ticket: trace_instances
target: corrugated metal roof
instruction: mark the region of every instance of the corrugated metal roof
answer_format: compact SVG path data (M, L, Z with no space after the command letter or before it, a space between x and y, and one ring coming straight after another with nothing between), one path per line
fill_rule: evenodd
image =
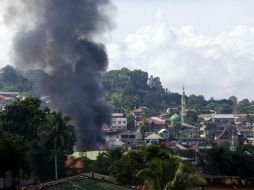
M86 157L91 160L97 160L98 155L101 153L105 152L107 151L89 151L85 152L75 152L71 155L75 157L75 158Z
M162 137L154 133L152 133L152 134L146 137L145 140L153 140L164 139Z
M234 119L235 118L234 114L214 114L210 116L213 118L218 119Z

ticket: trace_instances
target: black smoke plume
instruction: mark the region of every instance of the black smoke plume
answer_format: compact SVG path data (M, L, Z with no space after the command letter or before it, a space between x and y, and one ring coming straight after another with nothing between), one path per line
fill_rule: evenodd
M8 22L14 20L18 23L18 31L14 38L14 48L13 55L15 64L17 67L25 70L32 75L40 74L36 82L38 90L45 96L50 96L51 100L51 108L60 110L71 117L77 127L76 129L77 143L77 150L94 149L103 139L101 133L102 124L110 122L110 113L109 106L105 104L104 97L104 92L100 80L102 73L106 71L108 61L104 45L98 42L99 37L107 30L111 29L110 14L112 10L112 6L109 0L16 0L10 5L7 17Z

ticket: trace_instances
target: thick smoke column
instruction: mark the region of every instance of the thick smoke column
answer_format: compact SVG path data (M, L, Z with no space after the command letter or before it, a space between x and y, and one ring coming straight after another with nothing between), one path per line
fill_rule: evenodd
M102 141L101 130L102 124L110 122L109 108L104 101L104 92L100 82L101 74L106 70L108 62L104 46L96 42L96 38L112 26L109 20L109 11L112 7L108 0L15 0L14 4L10 6L8 17L10 21L13 14L15 19L21 19L27 26L21 25L14 39L14 60L17 67L26 70L37 70L37 73L43 73L38 81L38 88L43 94L51 97L52 101L52 108L61 110L67 115L71 116L77 126L76 133L78 139L77 146L77 150L92 149Z

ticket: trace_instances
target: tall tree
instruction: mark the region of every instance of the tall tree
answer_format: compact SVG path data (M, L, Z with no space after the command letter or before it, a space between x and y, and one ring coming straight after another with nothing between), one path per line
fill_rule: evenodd
M12 134L17 134L23 136L29 141L36 139L38 134L37 131L38 126L42 124L45 120L45 116L48 111L48 109L44 110L40 109L41 103L39 99L31 97L21 101L18 100L7 106L6 107L4 111L0 112L0 128Z
M54 111L47 115L47 121L46 125L39 128L39 135L43 143L44 144L53 151L54 159L55 172L55 176L56 180L59 176L58 175L58 162L59 164L58 158L59 154L68 154L72 153L73 147L75 142L74 127L68 124L70 120L70 118L66 116L63 116L61 112L56 112ZM64 165L64 162L60 164Z
M186 164L178 158L173 156L172 154L168 159L163 159L155 158L145 164L145 167L138 172L137 175L145 180L145 184L149 187L149 190L180 190L178 189L185 190L189 189L192 187L200 187L205 185L206 183L204 179L198 172L193 169L188 168Z

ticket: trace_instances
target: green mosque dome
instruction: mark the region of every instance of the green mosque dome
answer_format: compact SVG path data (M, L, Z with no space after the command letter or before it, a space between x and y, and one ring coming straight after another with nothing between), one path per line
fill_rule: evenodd
M172 115L169 119L170 121L175 122L181 122L181 116L179 114L176 114Z

